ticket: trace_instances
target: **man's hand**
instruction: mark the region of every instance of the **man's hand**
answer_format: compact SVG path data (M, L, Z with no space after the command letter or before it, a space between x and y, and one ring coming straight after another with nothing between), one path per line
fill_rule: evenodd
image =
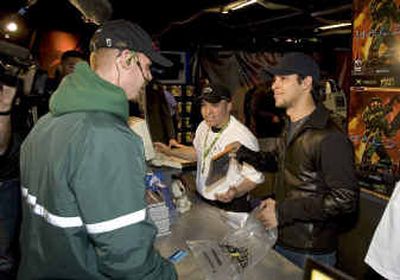
M241 144L240 142L236 141L234 142L233 142L225 146L224 151L229 151L233 153L236 153L239 148L240 148Z
M178 144L173 147L173 148L163 143L159 142L155 142L154 145L155 150L166 155L183 159L190 161L196 161L197 157L196 152L193 146L186 146L178 143Z
M278 226L278 222L276 214L276 201L270 198L269 198L265 200L260 204L260 209L256 215L256 217L267 229L276 227Z
M230 202L236 197L237 193L237 189L235 187L231 187L229 190L224 193L219 193L215 194L216 199L222 202L226 203Z
M0 112L5 112L10 111L12 106L13 100L16 94L16 88L5 85L4 85L0 87Z
M164 154L169 155L170 153L170 148L166 145L163 143L159 142L155 142L154 145L154 147L156 150L157 151Z
M169 148L180 148L185 147L184 145L180 144L177 140L172 138L172 139L169 140Z

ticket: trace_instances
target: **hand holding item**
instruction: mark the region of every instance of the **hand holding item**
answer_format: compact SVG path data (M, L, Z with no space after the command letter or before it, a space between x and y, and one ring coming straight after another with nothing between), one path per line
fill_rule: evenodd
M181 148L185 146L181 144L177 141L177 140L172 138L172 139L169 140L169 148Z
M155 150L159 152L164 154L169 155L170 149L168 146L163 143L159 142L155 142L154 145Z
M215 195L216 199L222 202L226 203L230 202L235 198L237 193L237 189L234 187L232 187L228 189L229 190L223 193L216 193Z
M262 201L259 207L260 209L256 215L256 217L267 229L274 228L278 226L278 222L276 212L276 201L270 198L266 199L266 200Z
M224 152L227 152L236 153L239 148L240 148L241 144L240 142L236 141L234 142L233 142L225 146Z

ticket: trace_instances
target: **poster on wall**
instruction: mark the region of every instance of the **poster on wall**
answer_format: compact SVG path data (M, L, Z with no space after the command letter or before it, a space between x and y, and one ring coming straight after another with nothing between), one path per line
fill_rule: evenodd
M359 179L360 186L385 195L390 195L395 183L400 177L400 89L364 88L356 88L352 87L350 93L350 99L348 131L349 136L354 146L356 167Z
M354 0L354 7L353 37L352 78L352 86L379 87L400 87L400 0Z

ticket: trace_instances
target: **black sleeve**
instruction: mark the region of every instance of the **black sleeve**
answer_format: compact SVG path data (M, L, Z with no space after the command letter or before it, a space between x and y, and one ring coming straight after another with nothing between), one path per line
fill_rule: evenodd
M274 152L256 152L249 149L242 145L236 153L236 157L239 163L245 162L249 164L259 171L264 172L277 172L278 170L277 154Z
M359 190L358 183L356 177L353 146L349 139L345 135L337 134L323 141L322 146L321 165L325 183L328 188L328 190L323 199L323 210L325 216L332 216L354 212L358 204Z
M278 205L278 210L279 224L282 225L297 221L322 221L353 213L356 211L359 197L359 190L355 174L353 149L352 145L345 135L336 134L330 136L323 140L320 147L321 151L320 156L321 169L320 171L323 176L325 186L312 196L291 198L293 199L288 198Z
M12 133L9 145L6 151L3 155L0 155L0 181L4 181L12 179L19 178L19 158L20 146L22 142L22 137L17 133Z

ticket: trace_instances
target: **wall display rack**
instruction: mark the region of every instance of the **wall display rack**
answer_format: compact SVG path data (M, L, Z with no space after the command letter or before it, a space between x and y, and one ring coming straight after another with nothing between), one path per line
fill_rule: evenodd
M166 84L166 90L170 92L175 98L177 102L177 122L176 126L177 130L176 133L176 137L179 142L183 144L188 145L192 144L193 139L196 128L192 123L192 111L194 106L195 100L194 92L196 88L192 85L184 84Z

